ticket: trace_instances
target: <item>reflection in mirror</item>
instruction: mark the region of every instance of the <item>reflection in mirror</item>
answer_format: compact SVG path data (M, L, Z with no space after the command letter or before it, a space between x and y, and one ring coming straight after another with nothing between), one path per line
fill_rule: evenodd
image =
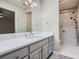
M13 33L15 32L15 12L2 8L0 8L0 34Z

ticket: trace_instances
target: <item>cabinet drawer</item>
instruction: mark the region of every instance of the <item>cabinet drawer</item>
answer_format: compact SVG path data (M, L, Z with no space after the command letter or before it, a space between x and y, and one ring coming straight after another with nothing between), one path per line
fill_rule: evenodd
M48 43L48 39L45 39L45 40L38 42L30 46L30 53L34 51L45 44L46 43Z
M0 59L16 59L17 58L13 52L12 54L10 54L1 58Z
M51 37L49 37L48 41L49 41L51 45L53 42L54 37L53 39L52 35Z
M23 49L16 51L15 52L5 56L0 59L19 59L23 58L23 57L28 55L28 48L23 48Z
M41 59L41 48L39 48L39 49L30 54L30 59Z
M16 56L20 58L21 58L28 55L28 47L25 48L15 52Z

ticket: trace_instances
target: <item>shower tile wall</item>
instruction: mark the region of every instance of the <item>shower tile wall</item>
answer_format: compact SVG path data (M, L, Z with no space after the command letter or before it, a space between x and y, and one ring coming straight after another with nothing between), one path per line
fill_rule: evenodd
M62 42L65 47L68 46L77 46L77 35L76 31L75 27L76 29L76 24L74 20L75 18L76 20L76 12L70 11L68 12L60 13L59 17L60 21L60 34L61 44Z

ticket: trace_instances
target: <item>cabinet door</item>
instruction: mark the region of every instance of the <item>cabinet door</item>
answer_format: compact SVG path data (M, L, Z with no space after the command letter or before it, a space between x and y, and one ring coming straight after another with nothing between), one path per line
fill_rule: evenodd
M13 54L10 54L1 58L0 59L18 59L18 57Z
M49 54L53 52L53 47L54 49L53 42L53 37L50 37L48 40L49 52Z
M48 39L45 39L37 43L30 45L30 53L31 53L45 44L48 43Z
M30 59L41 59L41 49L39 49L37 50L31 54L30 55Z
M5 56L0 59L19 59L23 58L23 57L28 55L28 48L26 48L28 47L24 48L15 52Z
M48 43L44 45L43 48L43 59L47 59L48 55Z

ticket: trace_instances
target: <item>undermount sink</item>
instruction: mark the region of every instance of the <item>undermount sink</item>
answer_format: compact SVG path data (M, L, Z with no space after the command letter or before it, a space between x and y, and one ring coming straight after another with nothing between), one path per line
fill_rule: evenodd
M27 38L33 38L31 39L35 38L39 38L42 37L42 36L30 35L31 36L27 36Z
M28 38L39 38L43 36L43 35L36 34L38 35L34 34L29 34L25 36Z

